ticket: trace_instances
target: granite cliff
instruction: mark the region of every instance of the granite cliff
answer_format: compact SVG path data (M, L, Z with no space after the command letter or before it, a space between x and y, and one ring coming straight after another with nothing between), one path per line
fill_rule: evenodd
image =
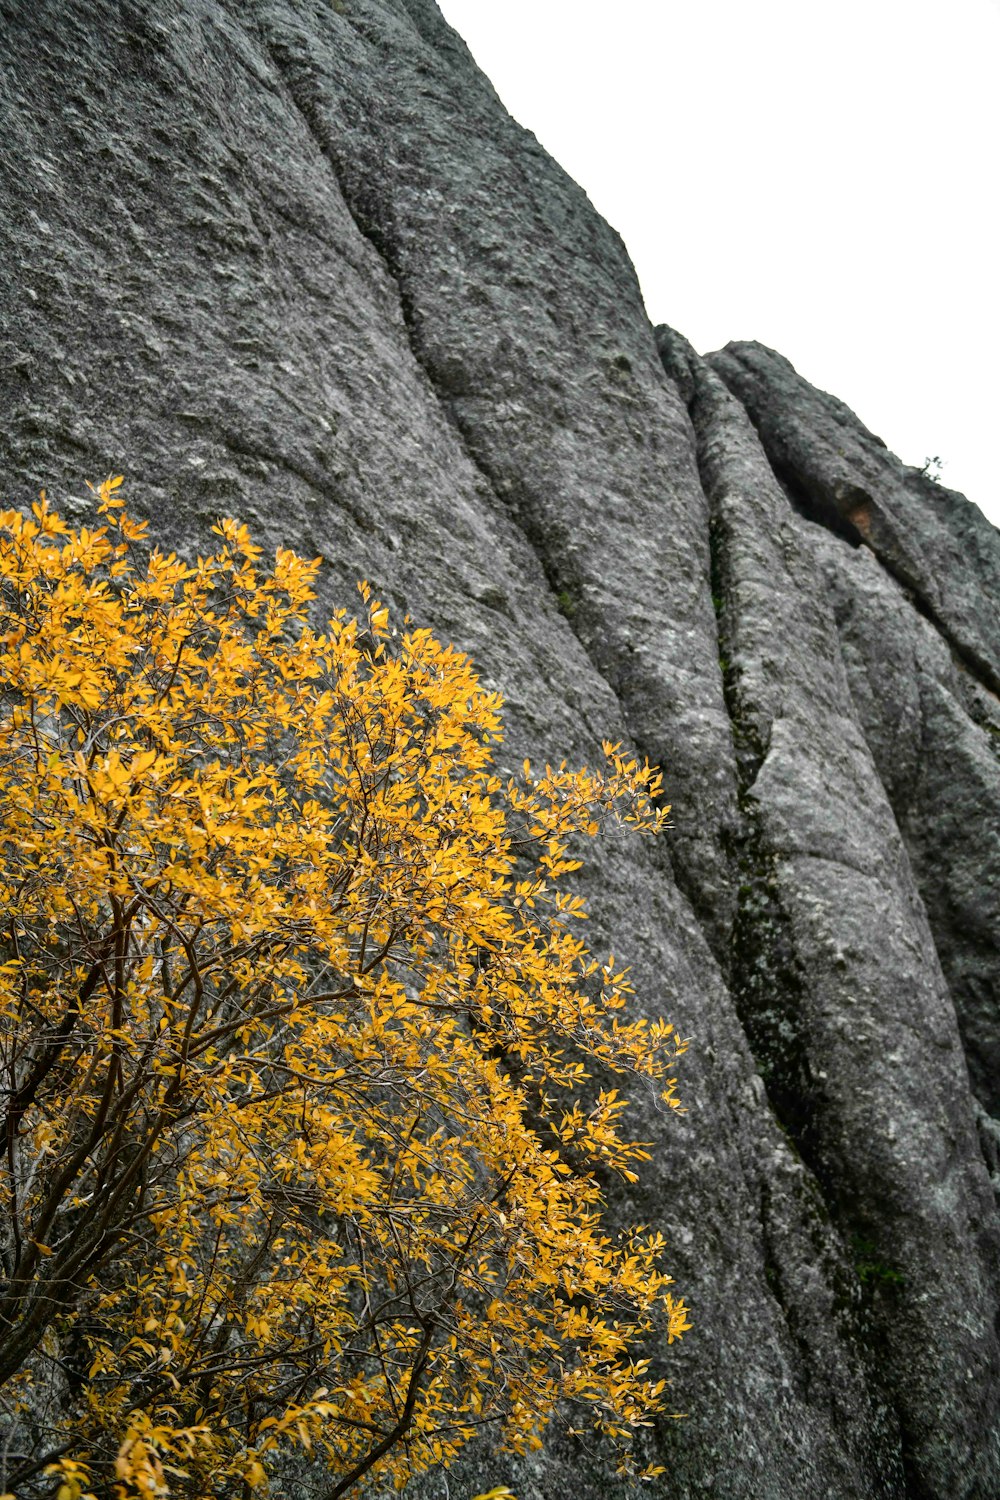
M162 542L197 547L218 512L238 513L262 540L325 556L328 597L346 601L357 577L467 650L506 699L509 755L586 761L602 736L626 739L664 767L676 826L657 848L604 844L586 880L595 942L629 957L643 1004L693 1038L683 1071L684 1119L647 1118L655 1161L622 1210L667 1229L672 1269L696 1322L670 1363L673 1402L688 1416L649 1438L668 1470L658 1494L731 1500L993 1500L1000 1495L1000 1014L1000 535L968 501L897 461L842 403L808 385L779 354L745 343L702 358L674 331L650 328L625 249L582 192L511 118L429 0L0 0L0 489L23 503L43 485L73 514L87 479L119 469ZM510 1481L522 1500L587 1500L610 1492L583 1453L557 1444L529 1465L471 1456L451 1494Z

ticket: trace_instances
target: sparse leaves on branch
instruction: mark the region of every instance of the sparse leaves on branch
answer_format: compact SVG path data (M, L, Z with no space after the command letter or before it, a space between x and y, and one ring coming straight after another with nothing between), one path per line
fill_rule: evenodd
M325 1469L328 1500L377 1475L388 1485L452 1456L485 1425L516 1451L534 1447L557 1406L629 1457L629 1434L663 1407L663 1381L650 1375L647 1334L673 1339L688 1325L660 1263L662 1235L641 1225L618 1234L603 1228L598 1170L632 1179L648 1152L623 1129L624 1099L589 1076L641 1075L676 1107L671 1062L684 1049L668 1022L624 1017L628 972L590 957L578 933L583 904L563 884L579 868L574 846L608 812L645 835L663 826L659 775L608 746L604 773L549 768L503 785L494 768L502 703L480 687L468 658L415 626L397 635L365 585L361 622L340 610L319 634L310 621L318 566L282 549L268 568L242 525L220 521L216 553L191 562L147 548L113 478L99 488L100 526L73 530L45 503L0 515L0 1062L5 1136L0 1179L0 1381L11 1440L0 1485L20 1495L230 1497L265 1493L276 1467L298 1453Z

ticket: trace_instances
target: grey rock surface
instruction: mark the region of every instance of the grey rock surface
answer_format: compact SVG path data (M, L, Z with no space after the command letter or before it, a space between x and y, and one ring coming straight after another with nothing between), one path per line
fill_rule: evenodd
M856 549L817 527L803 527L826 580L839 631L853 702L907 847L957 1014L975 1094L992 1113L1000 1113L1000 1040L997 1026L1000 998L1000 738L982 694L935 628L916 610L899 585L880 568L867 548Z
M970 1336L952 1369L951 1388L976 1404L996 1378L992 1317L998 1242L980 1237L991 1208L982 1175L962 1164L976 1158L974 1122L955 1012L893 809L854 708L833 606L815 557L811 526L799 520L774 474L744 409L709 366L665 328L658 335L665 366L687 397L696 431L702 480L711 506L720 623L729 703L740 760L745 821L740 862L743 911L738 921L730 982L772 1101L822 1185L835 1221L902 1278L871 1310L911 1460L945 1494L985 1484L995 1473L1000 1440L996 1402L988 1397L979 1413L981 1452L948 1431L959 1404L943 1406L937 1381L941 1344L963 1322ZM938 1254L957 1231L975 1253L963 1266L971 1279L957 1283ZM990 806L970 749L962 766L964 793ZM876 693L892 676L870 669L864 683ZM829 547L853 555L849 545L823 532ZM933 839L934 810L925 800L921 809ZM931 628L905 604L918 632ZM868 638L883 642L890 633L873 627ZM912 668L906 680L920 690L921 674ZM983 832L970 817L973 841ZM899 589L876 567L888 590Z
M807 515L870 547L888 572L909 590L915 606L936 624L958 658L996 694L1000 691L1000 560L995 529L977 507L917 469L903 465L839 400L810 386L783 357L757 343L731 343L709 360L747 409L777 474L792 490L794 500Z
M262 540L324 555L326 596L348 604L356 578L466 648L506 699L509 756L593 761L602 737L630 740L664 767L676 825L663 852L605 840L586 876L593 941L632 962L641 1004L689 1034L682 1121L647 1112L640 1128L656 1144L651 1168L614 1210L662 1226L695 1327L665 1362L679 1421L649 1437L669 1471L652 1492L733 1500L1000 1497L997 1215L998 1129L996 684L1000 678L1000 544L972 506L903 469L841 404L807 386L780 357L743 345L703 362L674 334L653 337L624 248L577 187L512 120L430 0L46 0L0 0L0 487L22 503L41 486L82 514L84 481L118 469L162 541L197 549L219 512L240 514ZM448 1478L452 1496L510 1481L521 1500L626 1495L569 1443L555 1441L531 1464L474 1453ZM412 1494L444 1496L443 1476L430 1475ZM323 1493L322 1476L299 1477L301 1496Z

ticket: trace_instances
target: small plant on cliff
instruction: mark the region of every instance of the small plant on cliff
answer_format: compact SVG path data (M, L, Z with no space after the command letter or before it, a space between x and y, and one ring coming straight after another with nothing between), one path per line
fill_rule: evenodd
M884 1289L905 1286L905 1278L898 1269L879 1255L876 1245L870 1240L862 1236L856 1235L852 1239L852 1250L856 1273L860 1282L869 1289L876 1287Z
M237 522L219 522L217 551L194 562L147 551L112 479L99 489L100 527L73 530L46 505L0 515L0 1057L6 1146L0 1168L0 1369L6 1425L6 1488L23 1496L251 1496L296 1452L326 1467L329 1500L369 1477L400 1487L412 1471L445 1462L490 1423L512 1450L529 1449L562 1404L628 1458L628 1436L663 1405L640 1345L654 1327L673 1339L688 1325L660 1264L662 1236L641 1226L613 1235L602 1227L598 1170L631 1179L647 1150L624 1134L617 1090L582 1090L591 1068L649 1078L675 1107L670 1061L683 1049L669 1023L622 1019L628 975L589 956L576 932L583 906L563 885L578 866L570 844L608 812L644 835L660 829L659 776L609 747L605 774L556 768L501 785L491 759L500 738L500 698L481 689L468 659L420 628L397 635L365 585L361 622L338 611L320 634L309 622L317 565L280 549L270 570Z

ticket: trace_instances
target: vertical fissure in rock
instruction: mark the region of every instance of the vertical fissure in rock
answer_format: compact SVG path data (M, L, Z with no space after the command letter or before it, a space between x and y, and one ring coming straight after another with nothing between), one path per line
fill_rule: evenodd
M734 631L730 625L730 613L738 607L727 565L727 526L710 494L713 603L717 603L718 639L726 705L731 724L738 781L739 823L732 840L731 852L737 889L729 952L728 977L730 991L774 1113L812 1171L818 1166L814 1136L815 1092L802 1018L806 988L789 935L789 918L783 904L775 854L769 847L752 789L770 748L761 725L741 701Z
M700 408L699 382L693 363L697 357L686 341L664 326L657 330L657 341L664 367L686 405L692 423L698 472L709 513L710 577L724 700L729 720L737 776L738 822L726 844L736 892L725 969L737 1011L775 1115L811 1168L815 1165L814 1118L814 1088L803 1029L804 984L788 934L789 926L776 873L776 857L769 848L752 789L770 748L770 736L767 722L749 711L742 699L736 637L737 585L731 574L729 523L712 477L704 441L708 425Z
M898 1420L889 1383L879 1357L877 1303L885 1304L886 1290L875 1246L857 1234L825 1192L822 1143L817 1132L819 1084L810 1065L805 1013L808 1003L807 982L795 952L777 870L778 858L770 847L752 788L769 751L769 739L741 699L732 616L739 607L728 564L727 523L705 477L711 512L712 584L726 703L732 727L735 760L739 777L739 824L732 842L736 896L728 968L728 986L775 1118L804 1169L800 1190L815 1214L817 1264L833 1292L839 1334L851 1350L871 1404L869 1436L855 1454L865 1473L869 1500L899 1500L910 1494ZM804 1390L810 1386L815 1358L772 1226L772 1188L763 1180L761 1212L768 1284L778 1303L794 1347ZM866 1252L876 1268L869 1277L858 1259ZM853 1450L855 1435L846 1427L844 1444Z

